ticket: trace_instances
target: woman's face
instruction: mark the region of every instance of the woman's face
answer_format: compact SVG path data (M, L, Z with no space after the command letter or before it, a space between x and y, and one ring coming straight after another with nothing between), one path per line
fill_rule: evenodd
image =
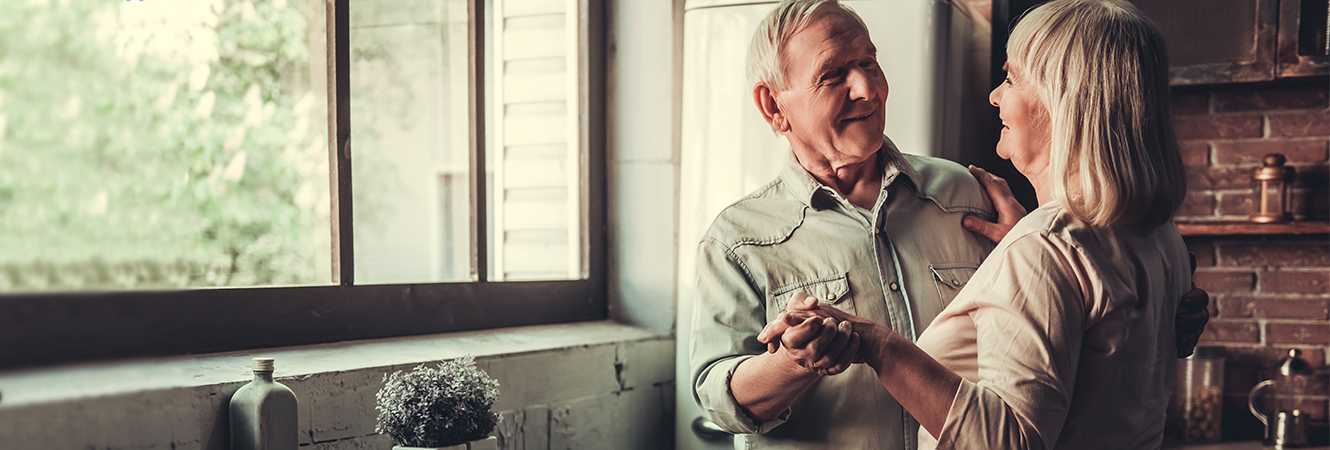
M1017 169L1028 177L1042 172L1048 166L1050 136L1048 115L1040 102L1033 86L1021 78L1018 69L1009 65L1004 66L1008 73L1005 81L990 93L990 103L1000 109L999 115L1003 125L997 148L997 154L1004 159L1010 160Z

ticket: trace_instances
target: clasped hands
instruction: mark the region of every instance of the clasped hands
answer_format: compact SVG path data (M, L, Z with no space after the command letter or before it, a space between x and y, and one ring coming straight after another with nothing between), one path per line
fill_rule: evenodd
M875 325L865 319L849 314L827 305L819 305L817 299L801 292L793 296L785 309L773 321L766 325L757 339L768 346L768 352L783 356L807 372L822 375L836 375L845 371L853 364L865 362L869 345L861 335Z

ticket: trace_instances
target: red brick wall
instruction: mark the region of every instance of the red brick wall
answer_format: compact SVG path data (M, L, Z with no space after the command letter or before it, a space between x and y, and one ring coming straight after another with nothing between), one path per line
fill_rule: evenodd
M1297 348L1320 373L1312 395L1303 399L1307 411L1318 424L1318 434L1324 434L1327 412L1327 352L1330 348L1330 236L1252 236L1189 237L1185 240L1199 263L1194 282L1211 294L1212 317L1201 344L1223 346L1227 355L1224 436L1226 440L1260 438L1261 426L1246 410L1247 393L1257 382L1272 376L1270 368L1292 348ZM1252 209L1252 174L1266 153L1283 153L1298 174L1293 184L1295 219L1325 221L1330 214L1330 120L1329 78L1318 77L1264 84L1173 88L1174 123L1188 171L1189 196L1178 215L1178 221L1246 220Z

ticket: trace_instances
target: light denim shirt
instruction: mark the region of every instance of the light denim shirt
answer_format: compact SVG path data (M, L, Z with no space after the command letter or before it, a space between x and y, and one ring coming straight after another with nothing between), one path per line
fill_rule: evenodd
M766 349L755 337L785 306L794 293L805 292L837 307L885 325L913 340L956 295L992 248L992 243L963 229L959 223L968 214L993 220L992 206L978 183L962 166L942 159L901 154L888 139L877 155L884 170L881 189L870 221L838 193L815 180L792 155L776 180L723 210L702 238L697 257L698 287L690 347L690 367L695 398L712 421L737 435L736 449L915 449L917 424L885 390L870 367L860 364L841 374L820 379L776 419L756 423L739 407L729 389L729 380L737 365Z

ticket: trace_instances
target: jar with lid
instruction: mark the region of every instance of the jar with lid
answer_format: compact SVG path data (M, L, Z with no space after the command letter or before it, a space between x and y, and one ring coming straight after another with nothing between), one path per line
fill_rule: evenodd
M1219 347L1198 347L1191 357L1178 360L1173 395L1170 402L1168 427L1172 434L1187 442L1218 442L1221 437L1223 398L1224 366L1225 359Z

